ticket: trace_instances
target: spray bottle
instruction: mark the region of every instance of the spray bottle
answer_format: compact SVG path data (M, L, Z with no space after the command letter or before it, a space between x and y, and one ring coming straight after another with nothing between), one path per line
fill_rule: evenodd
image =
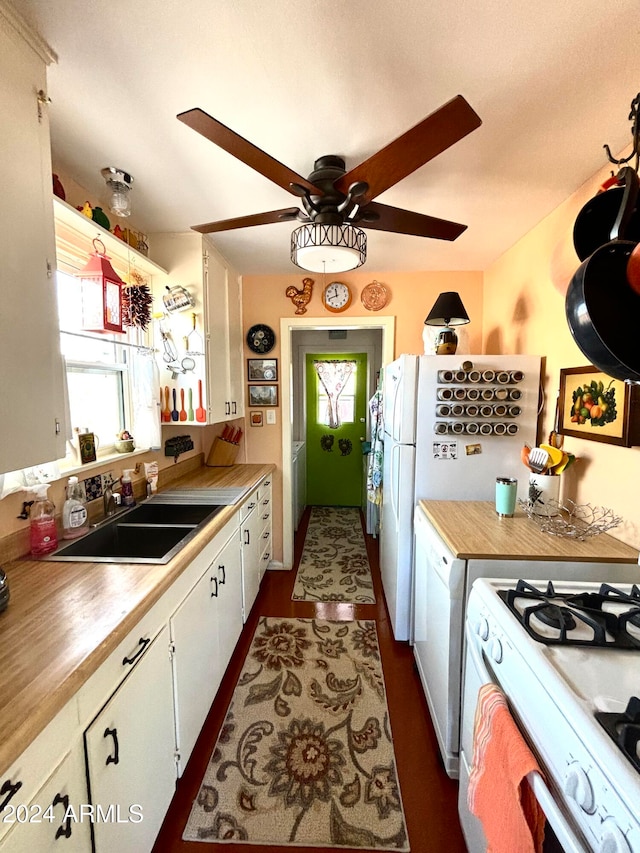
M67 488L67 498L63 506L62 516L63 534L63 539L72 539L81 536L89 531L88 518L83 491L76 476L69 477Z
M130 507L134 506L135 502L131 476L134 470L130 469L124 469L121 479L121 492L123 505Z
M30 512L30 537L31 555L36 556L41 556L56 550L58 542L55 518L55 506L47 495L49 484L42 484L34 487L36 496Z

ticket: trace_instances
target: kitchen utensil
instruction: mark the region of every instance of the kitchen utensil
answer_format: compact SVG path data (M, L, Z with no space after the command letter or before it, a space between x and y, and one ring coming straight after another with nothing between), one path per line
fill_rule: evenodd
M586 203L577 216L573 231L573 241L575 250L581 262L585 260L599 248L611 240L610 235L622 202L625 187L619 183L621 177L619 173L616 179L616 184L604 192L600 192ZM634 206L630 214L625 237L636 242L640 241L640 213Z
M539 447L531 448L528 458L528 465L533 473L542 474L546 469L549 462L549 455L547 451Z
M202 336L196 331L196 320L197 316L195 312L192 315L192 321L193 325L191 330L185 339L185 349L187 353L202 355L204 351Z
M541 449L546 451L549 458L547 466L550 469L557 465L562 461L563 455L562 451L555 447L549 444L541 444L540 447Z
M562 458L560 462L552 468L552 473L556 475L560 475L571 463L575 459L575 455L562 451Z
M181 408L179 412L179 421L187 421L187 412L184 405L184 390L182 387L180 390L181 404Z
M524 444L521 453L521 460L525 466L530 468L529 463L529 457L531 450L530 446L528 444Z
M172 421L179 421L179 412L177 408L177 395L176 388L172 388L173 402L173 408L171 412L171 417Z
M548 444L554 448L561 449L563 444L563 437L559 432L559 393L556 399L553 427L549 434Z
M186 310L194 306L195 302L190 293L181 285L165 286L166 293L163 296L163 302L167 311L172 312L176 312Z
M582 263L572 278L566 294L566 315L571 332L577 345L593 365L611 377L622 380L640 381L640 359L637 344L637 318L640 314L640 295L627 282L627 268L630 256L636 244L629 240L621 239L638 194L638 176L632 168L624 167L625 190L622 204L611 232L611 241L599 248Z
M196 422L206 422L206 411L203 407L202 386L202 380L198 380L198 392L199 404L196 410Z
M171 410L169 404L169 390L168 386L165 386L164 391L164 403L163 407L161 411L161 422L171 422Z
M188 420L193 421L195 417L193 406L193 394L192 389L193 388L189 387L188 392Z

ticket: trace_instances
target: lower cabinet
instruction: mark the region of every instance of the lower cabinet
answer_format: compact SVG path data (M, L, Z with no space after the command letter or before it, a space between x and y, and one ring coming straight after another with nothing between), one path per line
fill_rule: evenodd
M176 719L176 737L178 761L178 773L182 775L242 629L242 591L240 557L236 533L213 559L200 579L170 619Z
M145 650L135 666L85 732L85 743L90 801L94 808L94 819L91 824L96 853L136 853L151 850L174 792L176 776L174 740L174 714L168 626L165 625Z
M242 509L241 538L242 582L243 599L242 604L243 620L245 623L258 592L260 584L260 537L262 525L259 509L259 500L257 489L245 503Z
M3 810L2 817L3 823L12 825L0 843L0 847L12 853L71 853L86 853L91 849L90 830L90 821L87 811L87 793L83 745L80 737L28 805L24 804L9 805Z

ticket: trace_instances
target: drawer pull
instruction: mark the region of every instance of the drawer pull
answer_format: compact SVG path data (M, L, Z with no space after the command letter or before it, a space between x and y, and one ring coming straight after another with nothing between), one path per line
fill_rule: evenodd
M265 552L264 556L263 557L263 561L269 561L270 557L270 552Z
M265 480L263 485L265 486L269 486L271 482L270 480Z
M140 647L137 651L131 658L127 657L123 658L122 665L133 665L136 660L140 657L146 647L150 642L150 638L143 638L141 637L138 644Z
M2 811L21 787L23 783L19 781L13 785L9 780L6 780L0 789L0 795L6 795L4 800L0 804L0 811Z
M247 528L244 531L244 544L250 544L250 532Z
M270 533L271 532L267 531L263 534L263 539L268 539L270 535Z
M270 501L268 498L263 500L263 505L268 505Z
M270 513L265 513L262 518L264 519L262 520L268 520L270 516Z
M218 572L222 571L222 577L219 581L220 584L225 584L226 576L225 566L222 564L218 566Z
M249 510L253 510L251 509L255 508L256 504L255 502L251 502L248 506L247 509Z
M110 763L117 764L119 763L119 746L116 728L111 729L107 727L102 737L106 738L110 736L113 738L114 748L114 754L107 757L105 764L107 767Z
M217 597L218 595L218 579L213 576L210 578L212 586L211 597Z
M63 804L64 813L66 817L62 824L58 827L55 835L55 839L62 837L70 838L72 832L71 821L71 816L69 812L69 797L67 794L63 795L57 793L52 802L52 808L59 804Z

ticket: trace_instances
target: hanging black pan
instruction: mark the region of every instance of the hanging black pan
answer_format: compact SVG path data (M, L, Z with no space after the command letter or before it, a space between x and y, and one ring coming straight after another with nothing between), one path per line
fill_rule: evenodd
M638 331L640 319L640 294L627 281L627 264L637 241L623 239L638 196L638 176L631 167L624 167L619 174L624 181L623 197L607 243L596 249L579 267L570 282L566 297L566 317L575 342L591 363L610 376L622 380L640 381L640 348L638 344Z
M622 169L617 177L617 183L606 190L599 193L587 202L580 211L575 222L573 232L573 242L576 253L581 261L585 260L599 248L611 240L611 233L619 211L623 203L625 186L620 184L623 179ZM624 237L629 240L640 242L640 212L634 203L626 224Z

